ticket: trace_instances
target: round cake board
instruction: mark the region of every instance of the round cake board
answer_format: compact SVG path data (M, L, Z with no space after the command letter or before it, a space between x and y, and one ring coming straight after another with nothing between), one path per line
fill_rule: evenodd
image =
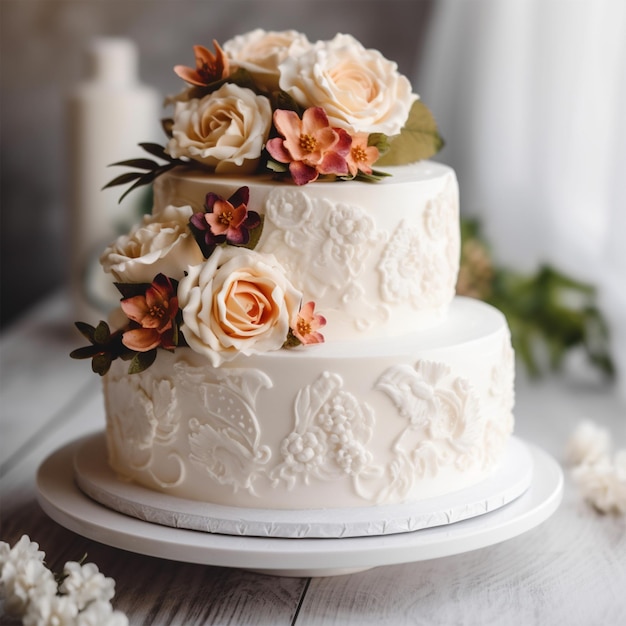
M285 510L223 506L186 499L155 491L135 483L121 480L108 464L105 434L101 433L88 438L77 447L74 463L75 478L80 489L91 498L111 509L146 521L166 526L221 534L266 537L295 538L342 538L394 534L419 530L453 523L493 511L509 503L526 491L532 481L533 459L526 445L518 439L510 439L497 472L484 481L467 489L417 502L337 509Z
M324 576L345 574L380 566L412 562L458 554L496 544L519 535L539 525L554 513L562 499L563 475L558 463L538 447L526 444L534 467L530 486L522 495L507 505L489 513L447 525L389 535L333 539L256 537L224 535L169 527L125 515L102 505L88 497L79 489L74 480L74 456L85 440L77 440L58 449L41 464L37 476L38 499L42 508L53 520L76 533L109 546L151 556L177 561L247 569L280 576Z

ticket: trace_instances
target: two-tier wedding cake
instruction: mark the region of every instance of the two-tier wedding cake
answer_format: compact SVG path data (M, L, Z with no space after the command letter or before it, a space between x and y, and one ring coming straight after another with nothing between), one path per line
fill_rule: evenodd
M183 499L244 509L333 510L407 503L459 492L485 480L499 468L513 429L514 360L507 323L500 312L477 300L454 297L460 252L459 201L456 177L451 168L428 160L442 144L432 117L395 64L346 34L312 44L300 33L254 31L209 48L195 46L195 66L174 68L187 87L171 100L173 117L165 121L166 145L143 144L152 157L123 162L131 169L111 183L154 184L153 212L105 250L101 261L121 292L121 310L107 323L77 325L91 343L72 356L92 359L94 370L103 375L108 459L115 473L146 488Z

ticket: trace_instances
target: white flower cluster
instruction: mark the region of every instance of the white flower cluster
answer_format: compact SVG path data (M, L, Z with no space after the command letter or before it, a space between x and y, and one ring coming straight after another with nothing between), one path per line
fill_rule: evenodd
M611 436L607 430L599 427L591 421L584 421L577 427L567 444L566 453L568 462L573 466L572 475L584 498L602 513L611 513L626 514L626 450L621 450L612 455L611 446Z
M110 601L114 595L114 580L103 575L93 563L82 564L75 562L67 562L59 581L44 563L45 554L26 534L11 548L6 542L0 542L0 581L3 591L5 612L9 616L22 619L24 626L128 626L128 619L122 612L113 610Z

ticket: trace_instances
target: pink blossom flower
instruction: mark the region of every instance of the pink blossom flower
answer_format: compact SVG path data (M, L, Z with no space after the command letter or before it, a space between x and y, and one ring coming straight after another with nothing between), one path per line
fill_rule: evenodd
M174 66L174 70L177 75L188 83L198 86L206 86L225 78L229 75L229 62L227 57L215 39L213 43L216 51L215 55L205 47L199 45L193 46L196 64L196 69L180 65Z
M301 185L314 181L321 174L347 175L349 171L346 160L352 141L351 137L345 130L331 127L327 115L321 107L312 107L305 110L302 119L293 111L277 109L274 113L274 124L279 133L285 138L273 138L267 142L266 147L272 158L281 163L289 163L289 170L296 184Z
M368 146L369 133L358 133L352 136L352 143L346 159L350 173L353 177L357 175L359 171L369 175L372 175L372 165L379 157L379 151L377 147L373 146Z
M248 211L247 206L249 199L249 188L245 186L240 188L227 200L212 192L207 194L205 202L206 213L195 213L190 220L191 224L195 229L197 235L196 239L207 259L218 244L225 242L234 245L246 245L250 240L250 230L260 225L260 215L253 211Z
M139 327L128 330L123 333L122 341L125 346L138 352L146 352L160 346L170 350L176 347L176 329L175 319L179 309L175 288L171 280L160 273L146 290L145 295L139 295L121 300L121 307L130 320L136 323Z
M302 344L308 344L323 343L324 339L323 335L317 331L326 324L326 319L321 315L314 313L315 302L307 302L299 311L292 321L291 328L294 335Z

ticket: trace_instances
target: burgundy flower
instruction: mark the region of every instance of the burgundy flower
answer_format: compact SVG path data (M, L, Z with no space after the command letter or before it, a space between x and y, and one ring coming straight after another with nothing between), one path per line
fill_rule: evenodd
M249 198L249 188L245 186L240 188L227 200L212 192L207 194L205 202L206 213L195 213L190 220L191 226L195 231L196 239L207 259L218 245L225 242L232 245L245 246L250 240L250 231L260 225L260 217L258 213L247 209Z
M139 295L121 300L121 307L130 320L136 323L137 327L123 332L122 343L132 350L139 352L146 352L155 348L160 347L171 350L175 348L177 344L176 338L177 330L175 319L179 309L175 288L171 280L162 274L158 274L146 291L144 295Z

